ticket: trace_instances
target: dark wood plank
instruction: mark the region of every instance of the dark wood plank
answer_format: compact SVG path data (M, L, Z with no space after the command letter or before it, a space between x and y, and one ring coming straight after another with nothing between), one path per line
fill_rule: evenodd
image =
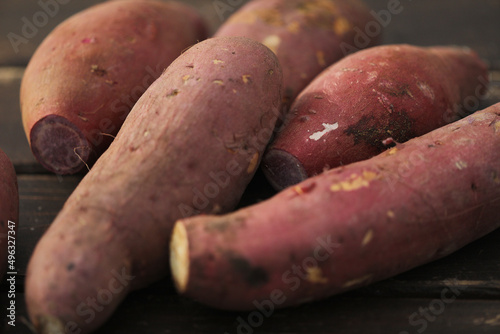
M50 225L68 197L80 181L81 177L76 176L72 176L32 175L20 175L18 178L20 198L20 219L18 227L18 231L16 253L16 259L17 271L19 275L24 275L26 271L26 267L35 245L46 230Z
M383 35L385 44L391 44L406 43L425 46L436 45L456 45L467 46L477 51L481 57L488 61L491 69L500 69L500 40L498 36L500 29L500 21L498 17L500 10L500 1L495 0L487 1L452 0L421 0L417 1L407 0L398 0L402 9L399 14L392 15ZM363 0L377 12L381 10L387 9L389 3L395 3L391 0Z
M5 65L15 66L26 65L34 52L43 39L60 23L72 15L93 5L103 2L105 0L65 1L67 4L58 4L58 0L43 0L39 1L27 0L18 0L14 1L0 1L0 8L0 51L0 66ZM222 23L221 18L228 17L230 12L226 12L221 17L215 9L215 1L195 0L183 0L182 2L189 4L197 8L205 18L209 25L212 32ZM43 6L39 3L48 4L52 6ZM224 3L228 4L229 2L225 0ZM236 9L236 5L231 7ZM234 3L237 1L230 1Z
M360 297L347 294L322 301L293 308L269 311L266 315L258 311L248 312L228 312L211 309L173 294L169 295L158 295L153 288L144 293L135 293L128 297L104 326L95 334L125 334L146 333L150 334L181 333L197 334L202 333L217 333L226 334L241 333L282 334L338 333L361 334L409 334L425 332L427 334L473 334L478 333L491 334L498 333L500 328L500 301L470 300L462 299L449 289L444 295L444 299L419 298L411 299L369 297ZM29 327L25 324L27 316L23 294L17 294L16 299L17 324L15 328L4 325L5 333L20 334L31 334ZM87 314L83 319L90 319Z
M2 1L0 4L0 34L2 37L0 40L0 64L5 65L14 65L18 66L27 64L31 56L46 35L61 22L71 15L92 5L103 1L102 0L70 1L64 1L68 4L61 5L56 1L49 1L43 0L40 2L44 4L51 3L57 4L44 9L38 1L28 0L18 0L16 1ZM22 39L21 43L16 42Z

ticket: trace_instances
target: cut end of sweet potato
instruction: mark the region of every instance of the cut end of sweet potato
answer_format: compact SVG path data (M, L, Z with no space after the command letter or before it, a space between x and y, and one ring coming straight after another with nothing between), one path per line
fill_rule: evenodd
M32 128L30 135L30 143L32 151L36 159L46 168L54 173L62 175L73 174L85 167L88 161L91 150L91 148L84 134L72 123L63 117L55 115L49 115L38 121Z
M40 315L36 317L35 329L37 333L44 334L65 334L65 327L60 319L47 315Z
M177 289L179 293L184 293L187 287L189 276L189 246L187 232L184 225L178 221L174 227L170 247L170 263L172 275Z
M288 187L296 184L308 178L308 176L301 162L291 154L285 151L277 149L270 149L265 155L263 159L263 171L267 179L276 190L280 191Z

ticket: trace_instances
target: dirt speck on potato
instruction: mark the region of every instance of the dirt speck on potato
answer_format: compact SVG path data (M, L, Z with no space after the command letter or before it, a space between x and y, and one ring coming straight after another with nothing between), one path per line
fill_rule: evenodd
M316 54L317 60L319 65L323 67L326 66L325 56L324 52L320 51L317 51Z
M307 267L306 270L307 277L306 278L307 281L314 284L324 284L328 283L328 278L324 277L322 269L318 267Z
M365 247L373 240L374 234L374 232L371 228L365 235L362 242L362 246Z
M253 156L247 169L247 173L249 174L253 173L256 169L258 165L260 156L258 152L256 152Z
M107 74L107 72L106 70L101 68L97 65L91 65L91 73L92 73L100 77L101 77Z
M342 36L351 31L352 27L352 26L348 20L342 17L338 17L335 21L334 24L333 29L336 35L341 36Z
M363 175L352 174L349 179L331 185L330 190L333 192L347 191L348 192L358 190L362 188L366 188L370 186L370 182L379 178L379 175L370 171L366 171L361 174Z

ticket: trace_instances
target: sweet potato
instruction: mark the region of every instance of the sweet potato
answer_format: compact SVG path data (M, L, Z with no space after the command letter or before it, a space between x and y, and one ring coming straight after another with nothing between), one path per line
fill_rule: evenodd
M268 310L323 298L384 279L447 255L469 243L500 227L500 103L483 111L402 144L373 158L328 171L287 189L268 200L225 216L200 216L178 221L174 227L171 244L171 263L173 276L180 293L217 308L236 310L243 310L255 308Z
M206 37L204 22L195 10L181 3L169 2L123 0L106 2L92 7L73 16L58 26L41 44L30 61L22 81L20 100L24 127L34 155L45 168L57 174L73 174L93 163L110 144L133 105L146 89L183 50Z
M276 189L280 190L325 170L369 158L378 154L386 149L384 141L390 137L397 142L404 142L414 137L419 136L466 115L464 110L478 105L479 97L485 94L488 83L487 67L471 49L448 47L421 48L407 45L388 45L361 51L343 59L326 70L303 91L293 104L291 111L293 115L278 134L265 155L263 165L265 174Z
M17 239L16 233L19 221L19 200L17 180L16 174L12 163L4 152L0 149L0 278L3 282L3 277L7 271L16 272L15 259L15 243ZM14 260L11 263L8 259L10 254ZM8 261L13 267L8 266Z
M87 333L102 324L130 290L140 288L168 274L168 245L173 224L177 219L201 212L225 212L234 208L257 168L263 151L271 136L278 116L282 97L282 73L277 58L268 48L250 39L232 37L211 39L197 44L180 56L146 92L134 107L114 141L80 183L46 233L39 242L29 263L26 280L26 295L28 311L35 327L42 333L49 333L49 328L57 328L61 331ZM92 302L97 304L100 312L96 313Z
M289 106L300 91L304 88L325 68L343 57L352 50L354 44L357 49L376 45L380 42L382 26L378 25L378 30L370 37L365 34L369 22L376 23L375 18L371 16L367 7L360 0L252 0L232 15L216 32L216 36L245 36L256 40L266 45L276 53L283 69L285 88L285 106Z

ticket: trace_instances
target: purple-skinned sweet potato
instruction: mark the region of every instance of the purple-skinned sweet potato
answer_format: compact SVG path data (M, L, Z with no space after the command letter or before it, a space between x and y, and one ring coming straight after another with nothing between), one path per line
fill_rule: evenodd
M47 169L58 174L73 174L93 163L107 148L134 104L147 88L182 51L206 37L205 23L194 9L179 2L168 2L123 0L106 2L92 7L69 18L53 30L41 44L30 61L22 81L20 101L24 128L34 156Z
M275 52L283 68L285 91L285 106L289 106L300 92L304 88L324 69L345 56L355 46L359 49L376 45L380 42L382 26L379 32L371 37L365 35L361 42L357 42L357 38L365 33L368 23L375 20L361 0L254 0L249 2L231 16L218 30L215 36L245 36L256 40L267 46Z
M298 97L292 106L288 120L271 144L263 159L263 169L268 179L276 189L280 190L326 170L372 157L387 149L387 138L400 143L445 125L462 117L479 105L479 98L484 95L489 81L487 67L472 50L458 47L441 47L423 48L407 45L387 45L360 51L334 64L317 77Z
M30 317L36 329L41 333L52 333L51 328L72 333L88 333L100 326L110 315L129 291L145 286L169 274L168 246L173 225L177 219L199 213L224 212L234 209L258 167L261 157L274 129L282 99L282 72L277 58L268 48L250 39L237 37L210 39L193 46L174 61L150 87L133 108L114 141L78 186L36 247L28 266L26 281L26 300ZM92 303L97 303L97 313Z
M475 240L500 227L500 103L491 107L402 144L373 158L330 170L284 190L271 199L227 215L202 215L178 221L174 227L171 244L171 266L174 279L179 293L214 307L232 310L248 310L256 308L262 312L324 298L391 277L415 267L446 256Z
M14 168L10 160L4 152L0 149L0 278L1 280L7 271L16 272L15 260L16 242L18 239L16 234L19 222L19 200L17 178Z

